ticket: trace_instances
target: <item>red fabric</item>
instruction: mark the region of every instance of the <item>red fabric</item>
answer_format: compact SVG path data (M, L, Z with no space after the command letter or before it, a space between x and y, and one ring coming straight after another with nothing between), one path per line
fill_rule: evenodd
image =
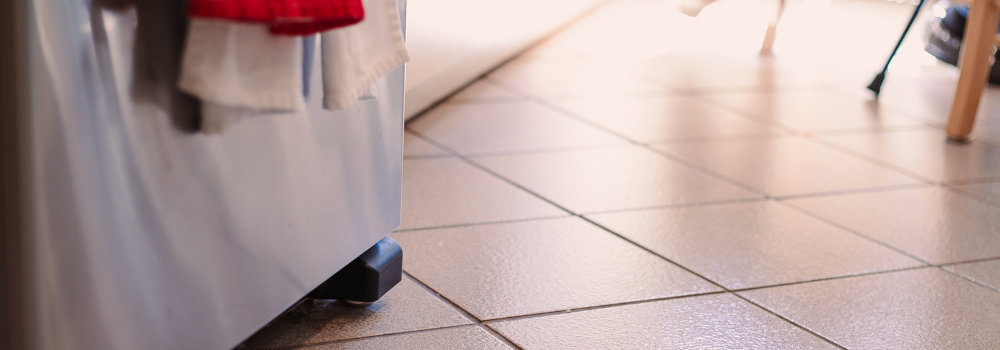
M361 0L191 0L186 11L190 17L209 18L271 24L270 29L273 34L290 35L308 35L358 23L364 19L364 12Z

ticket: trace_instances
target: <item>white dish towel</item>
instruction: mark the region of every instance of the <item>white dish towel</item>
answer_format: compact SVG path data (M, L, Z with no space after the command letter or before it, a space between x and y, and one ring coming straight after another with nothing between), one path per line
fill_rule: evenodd
M269 113L286 113L304 110L305 106L302 90L302 57L301 38L292 36L277 36L270 34L267 24L252 24L191 18L179 82L180 89L202 100L202 132L210 134L224 132L245 117Z
M326 32L321 35L322 69L324 92L323 108L335 110L346 108L358 100L375 97L372 84L393 69L410 60L403 36L396 0L363 0L365 19L358 24Z

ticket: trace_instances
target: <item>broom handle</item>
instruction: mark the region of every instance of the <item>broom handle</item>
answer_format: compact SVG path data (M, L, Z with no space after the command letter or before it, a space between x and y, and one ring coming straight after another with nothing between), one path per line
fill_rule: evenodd
M882 75L886 73L892 60L903 42L907 34L918 15L922 7L926 0L920 0L914 12L906 26L899 40L895 46L886 63L882 71Z

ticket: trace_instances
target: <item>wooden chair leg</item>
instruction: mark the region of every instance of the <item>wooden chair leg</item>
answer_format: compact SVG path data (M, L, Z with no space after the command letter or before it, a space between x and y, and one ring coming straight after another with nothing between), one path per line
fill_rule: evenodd
M761 54L769 54L773 53L773 46L775 41L776 29L778 23L783 13L786 1L787 0L777 0L777 6L770 19L768 27L760 50Z
M963 47L960 62L960 73L957 88L946 131L949 139L962 142L968 141L973 128L978 107L986 84L990 66L990 60L993 55L993 47L1000 15L1000 7L992 0L976 0L971 4L963 42Z

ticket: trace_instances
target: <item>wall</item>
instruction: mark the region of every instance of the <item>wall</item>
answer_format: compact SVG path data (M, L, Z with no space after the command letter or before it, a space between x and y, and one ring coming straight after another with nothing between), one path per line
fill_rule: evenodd
M479 76L595 7L608 0L414 0L408 4L407 40L412 59L407 66L405 115L409 119Z

